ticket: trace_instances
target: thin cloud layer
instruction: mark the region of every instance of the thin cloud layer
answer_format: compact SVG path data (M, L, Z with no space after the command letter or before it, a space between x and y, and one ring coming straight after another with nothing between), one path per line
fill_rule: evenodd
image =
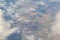
M0 35L1 33L0 38L2 40L14 40L15 39L14 37L14 39L10 37L11 35L15 33L17 34L21 35L20 36L19 36L18 35L18 39L16 38L18 40L21 40L19 39L23 40L50 40L50 37L53 35L55 35L55 32L59 33L59 29L58 31L59 27L59 23L60 25L59 20L59 18L58 18L60 15L60 13L57 14L57 13L60 8L59 4L60 4L58 1L59 0L55 1L57 0L0 0L0 10L1 8L0 13ZM54 20L56 22L56 26L55 27L55 22L53 25ZM10 39L8 39L9 36ZM20 37L21 36L22 38L20 38Z

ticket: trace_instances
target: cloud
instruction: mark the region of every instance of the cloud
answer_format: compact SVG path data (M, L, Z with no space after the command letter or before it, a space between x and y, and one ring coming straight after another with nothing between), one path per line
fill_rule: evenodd
M56 14L55 18L55 22L53 24L53 28L52 29L54 33L59 34L60 34L60 12L59 10Z
M9 28L11 25L9 23L5 22L2 16L3 14L2 10L0 10L0 40L5 40L7 36L8 36L13 33L18 29L17 27L15 28L9 29ZM7 25L8 25L8 26L7 27Z

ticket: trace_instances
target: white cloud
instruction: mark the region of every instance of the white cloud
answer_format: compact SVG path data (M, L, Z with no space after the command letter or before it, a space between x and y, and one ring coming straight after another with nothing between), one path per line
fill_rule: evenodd
M39 1L34 3L41 5L46 5L46 3L42 1Z
M6 2L0 2L0 7L4 7L6 4Z
M8 22L4 21L3 16L2 18L3 12L0 8L0 40L5 40L7 36L8 36L13 33L18 29L17 27L15 28L9 29L10 25L11 26Z
M55 18L56 18L54 23L53 26L52 31L57 34L60 34L60 10L58 13L57 11Z
M0 0L1 1L6 1L4 0Z

